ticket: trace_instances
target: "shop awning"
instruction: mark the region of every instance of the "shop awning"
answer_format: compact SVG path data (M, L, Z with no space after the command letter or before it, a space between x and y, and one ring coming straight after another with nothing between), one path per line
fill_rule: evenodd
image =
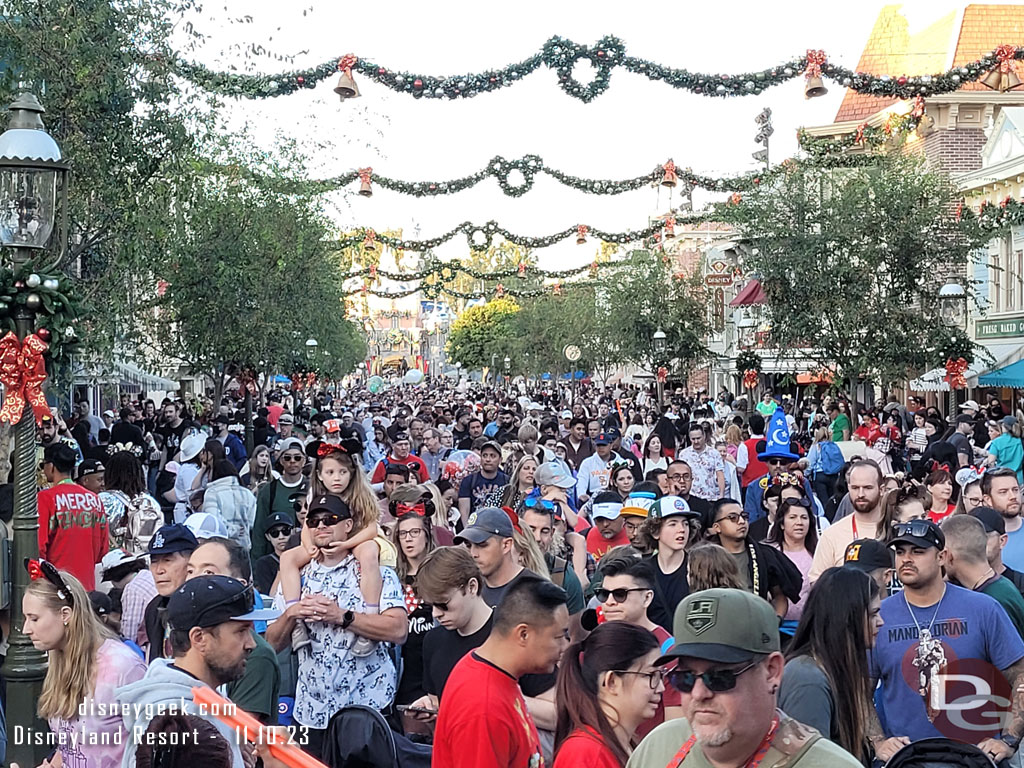
M981 379L986 376L1012 364L1020 359L1024 349L1019 343L1010 342L1001 344L982 344L988 355L978 354L975 360L964 373L968 388L991 385ZM932 392L949 391L949 386L945 379L945 367L939 367L931 370L910 382L910 389L914 391ZM1008 383L1001 386L1013 386Z
M978 380L979 385L986 386L1017 388L1024 388L1024 360L1020 360L1004 367L981 375Z
M797 384L803 386L810 385L831 384L834 380L834 376L832 372L825 370L815 372L807 372L798 374L796 378Z
M179 389L179 383L150 373L129 362L115 362L114 367L123 382L140 386L145 390L172 392Z
M765 303L767 298L765 293L758 279L755 278L750 280L739 292L735 298L730 302L729 306L734 307L759 305Z
M931 370L910 382L910 390L920 392L929 392L950 391L949 383L945 380L946 370L944 366ZM976 359L964 373L965 380L976 377L987 368L986 363Z

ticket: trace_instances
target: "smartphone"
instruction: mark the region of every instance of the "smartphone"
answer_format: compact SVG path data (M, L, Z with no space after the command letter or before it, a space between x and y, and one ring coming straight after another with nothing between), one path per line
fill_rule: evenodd
M396 705L395 709L399 712L405 712L427 714L437 714L437 710L430 709L408 705Z

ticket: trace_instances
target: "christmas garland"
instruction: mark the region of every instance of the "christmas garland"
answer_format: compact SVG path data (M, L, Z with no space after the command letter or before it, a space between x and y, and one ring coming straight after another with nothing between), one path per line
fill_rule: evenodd
M280 179L247 172L250 178L285 192L293 192L303 188L318 193L333 191L358 182L361 196L372 197L374 184L393 191L417 197L428 197L454 194L471 188L489 177L496 179L502 192L509 197L518 198L532 190L537 173L547 174L566 186L585 193L600 195L615 195L659 184L668 188L681 186L686 190L697 187L711 191L747 191L786 170L779 167L726 177L714 177L697 174L688 169L679 169L671 159L640 176L622 180L590 179L577 177L548 166L538 155L527 155L521 158L510 160L497 156L491 159L486 167L468 176L455 179L411 182L376 174L369 167L351 171L329 178L305 182L300 180ZM865 163L864 155L850 155L841 152L848 147L838 145L832 150L819 149L819 144L839 141L828 139L814 139L803 133L802 140L813 154L812 163L822 167L848 167ZM238 172L238 167L207 165L207 173ZM522 176L521 182L512 181L509 176L517 170ZM871 138L883 129L867 129ZM907 120L899 122L900 130Z
M893 139L900 139L916 130L924 116L924 98L918 95L914 101L911 111L908 115L889 114L882 126L869 126L866 122L859 125L854 132L838 137L813 137L804 128L798 129L798 143L813 159L818 160L836 155L840 155L857 146L869 149L877 149Z
M35 319L34 333L49 346L45 356L53 361L57 361L74 352L80 340L72 323L83 314L83 305L73 290L73 283L62 274L47 274L42 272L30 262L17 270L0 269L0 334L16 330L14 314L17 307L24 307L32 313Z
M359 96L352 74L357 73L395 91L421 98L451 99L472 97L512 85L544 66L556 71L563 92L586 103L608 90L612 70L617 67L697 94L722 97L759 94L768 88L802 76L808 80L809 95L825 93L819 81L824 78L865 95L905 98L954 92L966 83L980 80L987 86L1002 91L1015 87L1016 62L1024 57L1024 48L1004 44L975 61L930 76L881 75L859 72L829 62L823 51L810 49L805 54L760 71L735 74L696 73L625 55L625 43L613 36L606 36L593 45L582 45L555 35L544 44L541 51L520 62L484 72L442 77L391 69L351 54L309 68L279 74L257 75L213 71L200 64L178 61L175 72L203 89L225 95L252 98L275 97L312 87L341 71L343 77L336 90L342 98ZM586 62L596 70L592 81L585 86L572 75L576 64Z
M538 288L506 288L500 283L491 291L473 291L463 292L441 283L422 283L414 288L397 291L384 291L372 288L365 282L359 287L345 291L345 296L368 295L389 299L399 299L421 293L426 300L433 300L443 294L468 300L487 298L528 298L541 296L547 294L562 295L566 287L571 286L575 288L596 286L600 284L592 281L571 282L567 286L558 281L552 285Z
M457 261L444 262L440 261L430 262L415 272L396 272L380 268L376 265L365 266L344 274L344 280L367 276L372 280L383 278L400 282L421 281L432 277L441 282L448 283L456 279L460 272L474 279L493 281L515 277L524 278L534 276L546 279L563 279L579 276L588 271L594 277L608 268L618 266L613 262L599 262L595 260L589 264L564 270L545 270L522 261L515 267L485 272Z
M958 220L965 216L974 216L984 230L992 232L998 231L1010 226L1019 226L1024 225L1024 202L1016 200L1008 196L1000 204L994 204L987 201L983 202L977 212L966 207L963 203L959 203L956 215Z

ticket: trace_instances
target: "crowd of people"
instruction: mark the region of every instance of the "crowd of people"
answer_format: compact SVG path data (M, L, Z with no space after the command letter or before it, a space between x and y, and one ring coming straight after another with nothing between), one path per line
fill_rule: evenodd
M666 766L849 766L879 764L944 739L995 763L1015 760L1024 727L1024 530L1020 516L1023 445L1013 403L965 401L947 415L915 398L858 404L837 396L797 403L768 391L755 404L728 394L669 392L663 405L645 388L582 387L574 400L556 388L524 392L425 384L370 392L275 392L248 424L240 401L229 396L200 414L184 403L122 400L120 412L93 416L84 402L66 419L54 411L39 427L39 560L27 564L32 583L24 599L25 633L50 659L38 711L51 728L49 766L84 768L156 764L159 755L131 739L148 731L203 733L203 744L177 745L218 765L277 767L279 756L239 740L233 726L193 703L193 687L211 687L333 768L350 755L398 751L404 766L659 768Z

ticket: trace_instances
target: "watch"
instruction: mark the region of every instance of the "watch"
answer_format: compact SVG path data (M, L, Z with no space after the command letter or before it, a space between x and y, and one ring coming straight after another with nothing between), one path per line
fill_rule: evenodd
M1009 747L1015 751L1020 743L1021 739L1019 737L1015 737L1008 733L1004 733L997 738L1003 742Z
M343 615L342 621L340 625L342 629L346 629L353 623L355 616L354 612L348 609Z

